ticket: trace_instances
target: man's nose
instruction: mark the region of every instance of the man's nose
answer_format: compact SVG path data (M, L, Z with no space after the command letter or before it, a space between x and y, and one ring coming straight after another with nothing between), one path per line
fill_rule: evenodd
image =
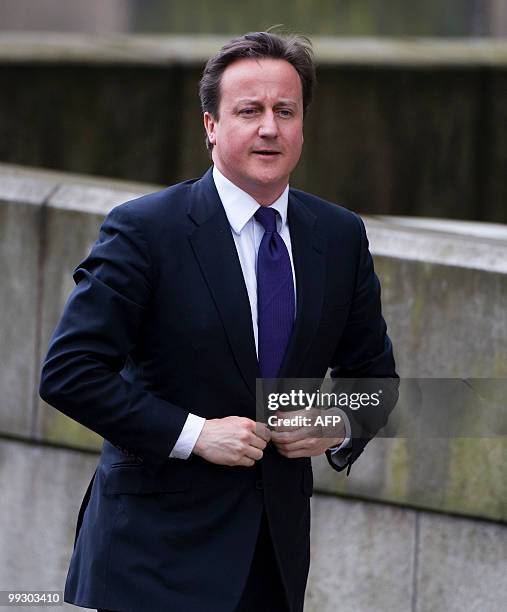
M262 119L259 128L259 136L263 138L273 138L277 136L278 132L278 126L276 120L275 114L272 112L267 112L262 115Z

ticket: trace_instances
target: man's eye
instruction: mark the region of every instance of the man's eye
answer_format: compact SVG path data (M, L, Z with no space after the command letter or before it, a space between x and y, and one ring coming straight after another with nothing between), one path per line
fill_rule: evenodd
M257 109L251 108L247 108L245 109L241 109L239 114L249 116L255 114L257 111Z
M289 109L280 109L278 112L280 116L284 117L288 117L292 116L292 111Z

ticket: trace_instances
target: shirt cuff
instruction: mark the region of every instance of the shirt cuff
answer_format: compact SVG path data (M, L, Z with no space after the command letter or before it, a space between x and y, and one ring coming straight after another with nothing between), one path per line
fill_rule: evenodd
M187 419L179 436L168 458L186 459L190 456L207 419L189 413Z
M331 447L329 449L331 452L333 454L349 446L351 439L351 427L350 422L348 417L344 411L338 408L334 408L332 412L337 412L342 419L344 423L345 429L345 437L343 441L337 446Z
M351 427L349 419L345 412L337 407L332 410L335 411L342 417L345 428L345 439L337 446L331 447L328 449L331 454L331 460L339 467L343 467L347 464L350 454L345 452L339 452L344 451L351 446Z

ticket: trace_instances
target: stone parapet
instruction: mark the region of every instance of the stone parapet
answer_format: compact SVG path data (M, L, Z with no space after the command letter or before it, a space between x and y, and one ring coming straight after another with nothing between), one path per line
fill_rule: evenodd
M99 451L101 439L39 400L37 393L39 370L53 330L73 286L72 271L86 255L96 238L102 218L115 205L153 190L158 186L118 182L0 165L0 250L2 265L0 336L0 381L2 392L0 403L0 434L77 448ZM384 313L395 348L399 372L404 377L426 377L507 378L507 239L504 225L453 223L430 219L414 221L406 218L379 217L365 219L377 270L382 283ZM503 521L507 520L505 467L507 445L504 437L479 437L439 439L379 438L373 441L353 468L350 476L338 475L322 461L314 461L317 491Z

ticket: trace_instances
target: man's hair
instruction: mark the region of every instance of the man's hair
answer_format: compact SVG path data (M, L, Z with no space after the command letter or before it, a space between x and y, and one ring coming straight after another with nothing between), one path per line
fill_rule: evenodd
M205 66L199 86L199 95L203 112L209 112L215 119L219 120L220 88L222 75L226 68L236 61L246 58L260 59L267 58L285 60L293 66L299 75L302 84L303 104L303 114L305 115L312 99L315 82L315 69L313 61L313 53L311 41L306 37L299 35L282 35L269 32L252 32L233 39L221 48L216 55L210 58ZM210 151L213 146L206 135L206 146Z

